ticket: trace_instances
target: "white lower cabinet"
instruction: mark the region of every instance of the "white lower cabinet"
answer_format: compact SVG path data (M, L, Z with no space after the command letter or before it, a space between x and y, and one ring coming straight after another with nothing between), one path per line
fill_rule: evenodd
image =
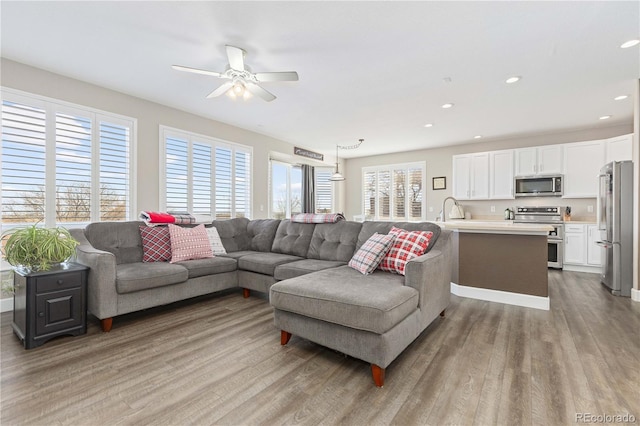
M568 270L598 273L602 262L602 248L595 243L600 240L600 235L595 224L573 224L565 223L564 232L564 265L563 269Z

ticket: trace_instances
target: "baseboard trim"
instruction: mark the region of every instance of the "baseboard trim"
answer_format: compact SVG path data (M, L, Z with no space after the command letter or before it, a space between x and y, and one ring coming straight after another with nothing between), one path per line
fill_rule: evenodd
M633 288L631 290L631 297L632 301L636 302L640 302L640 290Z
M598 266L576 265L570 265L564 264L563 266L563 270L565 271L580 272L593 273L597 274L601 273L602 268Z
M0 299L0 312L6 312L13 311L13 299L11 298L3 298L5 299Z
M479 288L460 285L451 282L451 292L457 296L481 300L531 308L543 310L550 310L550 305L549 297L545 297L522 294L489 289Z

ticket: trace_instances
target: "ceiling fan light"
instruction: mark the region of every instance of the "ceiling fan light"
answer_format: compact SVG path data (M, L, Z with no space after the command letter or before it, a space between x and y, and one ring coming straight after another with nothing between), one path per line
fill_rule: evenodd
M242 82L237 81L239 82L235 82L232 88L233 93L237 96L243 96L245 92L245 88Z

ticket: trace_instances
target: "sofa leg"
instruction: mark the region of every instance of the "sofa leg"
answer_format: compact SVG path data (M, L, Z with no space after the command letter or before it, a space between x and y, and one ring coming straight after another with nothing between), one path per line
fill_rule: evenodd
M245 298L249 298L250 296L250 289L243 288L243 297Z
M384 383L385 375L385 369L382 368L377 365L373 364L371 364L371 369L374 382L377 387L383 387Z
M292 335L292 334L283 330L281 330L281 344L282 346L286 345L289 341Z
M445 317L445 310L444 310L440 313L440 317Z
M112 327L113 319L112 317L109 318L101 319L101 327L103 332L110 332Z

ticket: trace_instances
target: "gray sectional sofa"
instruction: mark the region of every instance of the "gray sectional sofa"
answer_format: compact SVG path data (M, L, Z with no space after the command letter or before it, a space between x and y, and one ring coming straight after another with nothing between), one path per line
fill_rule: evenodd
M84 229L72 229L71 233L79 242L75 260L90 267L88 278L88 311L101 320L103 331L109 331L116 316L189 298L236 287L242 288L246 298L252 290L269 294L276 326L281 330L281 344L285 345L293 334L371 363L374 380L379 387L384 383L384 370L439 314L443 314L449 302L452 262L451 232L431 223L352 222L346 221L324 224L295 223L288 220L238 218L211 222L217 229L227 253L208 259L190 260L173 264L165 262L142 263L142 243L139 231L140 221L91 223ZM373 233L388 233L392 226L410 230L425 230L435 232L428 253L408 262L404 276L378 270L367 276L347 266L352 256Z

